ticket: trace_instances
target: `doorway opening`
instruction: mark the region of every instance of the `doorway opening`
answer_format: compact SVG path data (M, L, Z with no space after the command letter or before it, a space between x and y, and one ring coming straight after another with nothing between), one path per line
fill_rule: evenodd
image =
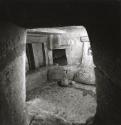
M58 64L62 66L67 65L67 60L66 53L65 49L54 49L53 52L53 64L55 64L53 65Z
M95 115L96 109L96 95L95 88L96 90L95 81L95 76L93 58L91 51L90 41L86 29L82 26L69 26L67 27L43 28L33 29L29 29L27 33L27 43L32 45L30 49L33 49L33 54L35 65L35 70L26 76L27 80L26 79L27 93L27 107L30 115L34 117L32 120L32 125L37 124L37 125L42 124L52 125L55 124L61 124L63 121L65 125L68 123L85 123L87 119L91 116ZM38 67L37 63L43 65ZM26 66L31 64L26 62ZM57 118L59 123L55 123ZM28 53L32 51L27 50ZM47 120L50 119L50 121ZM52 121L52 123L49 122Z

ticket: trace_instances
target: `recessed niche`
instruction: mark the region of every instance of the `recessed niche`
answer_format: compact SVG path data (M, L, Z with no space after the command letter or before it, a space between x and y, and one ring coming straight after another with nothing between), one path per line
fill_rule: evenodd
M66 50L64 49L53 49L53 64L57 64L62 66L67 65L67 63Z

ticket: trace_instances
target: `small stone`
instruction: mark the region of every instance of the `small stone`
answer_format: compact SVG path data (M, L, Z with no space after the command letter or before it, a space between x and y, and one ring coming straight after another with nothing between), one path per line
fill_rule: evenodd
M59 86L65 87L69 86L69 80L67 79L62 79L62 80L57 82Z

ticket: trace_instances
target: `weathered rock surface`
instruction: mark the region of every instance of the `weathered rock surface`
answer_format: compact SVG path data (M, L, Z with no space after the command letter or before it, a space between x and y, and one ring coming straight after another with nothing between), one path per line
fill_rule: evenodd
M71 66L67 66L69 65L65 66L55 66L49 67L48 72L48 76L47 76L49 81L54 81L63 80L61 79L66 78L70 80L73 80L75 74L80 68L81 67L77 65Z
M49 81L55 81L62 80L65 76L66 78L66 73L63 67L55 66L57 67L53 67L49 68L48 72L48 76L47 76Z
M80 70L76 73L74 77L74 81L87 84L95 84L95 74L94 67L88 67L84 66L86 67L82 66L81 66Z

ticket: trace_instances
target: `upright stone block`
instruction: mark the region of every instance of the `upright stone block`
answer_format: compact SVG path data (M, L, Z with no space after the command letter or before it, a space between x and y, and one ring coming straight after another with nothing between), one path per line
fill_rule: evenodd
M8 23L2 23L1 21L0 26L0 125L26 125L28 124L26 118L25 99L26 99L25 80L25 49L26 35L26 31L23 29L12 24Z

